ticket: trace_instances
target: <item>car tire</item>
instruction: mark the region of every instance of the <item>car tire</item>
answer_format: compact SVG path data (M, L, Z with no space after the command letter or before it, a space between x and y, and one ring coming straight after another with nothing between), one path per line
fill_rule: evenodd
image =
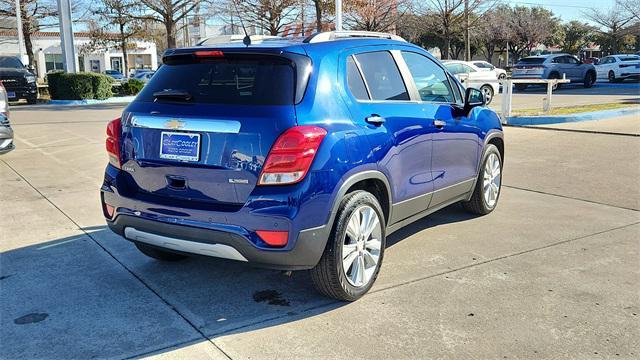
M37 102L37 98L35 97L31 98L27 98L27 103L31 105L36 104Z
M480 215L485 215L493 211L497 205L501 190L502 166L502 159L500 153L495 145L489 144L484 153L482 163L471 198L470 200L462 203L465 209L472 213Z
M591 72L587 72L585 75L583 84L584 88L591 88L594 84L596 82L596 78L595 74Z
M557 80L561 79L560 74L556 73L552 73L549 77L549 79L557 79ZM562 87L562 84L558 83L557 84L553 86L553 91L558 90Z
M481 85L480 91L482 91L485 97L486 105L489 105L492 101L494 96L494 92L493 88L489 85L483 85L482 87Z
M516 83L515 85L515 89L518 91L525 91L527 89L528 85L529 84L524 84Z
M617 83L621 81L620 79L616 78L614 71L609 71L608 76L608 81L611 83Z
M500 75L499 73L498 79L501 80L505 80L507 76L505 75L507 74L502 73Z
M187 258L188 256L176 253L161 250L155 247L139 242L135 242L135 246L137 247L139 251L148 256L155 259L163 261L168 261L172 262L175 261L179 261Z
M343 301L355 301L369 291L378 276L383 258L385 246L385 220L381 206L375 196L368 192L361 190L348 193L342 200L324 252L319 262L310 272L312 282L317 291L326 296ZM345 251L350 251L347 255L343 256ZM366 222L365 219L370 219L371 223ZM372 225L368 230L367 224Z

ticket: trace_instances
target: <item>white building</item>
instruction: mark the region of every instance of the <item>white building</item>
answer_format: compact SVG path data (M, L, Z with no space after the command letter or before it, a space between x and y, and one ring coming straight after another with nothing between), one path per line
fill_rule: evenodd
M76 32L74 36L74 44L76 51L76 66L79 71L96 72L103 72L107 70L117 70L126 75L133 69L138 68L156 69L158 65L156 47L155 43L141 40L132 41L127 52L128 62L128 69L124 69L123 53L116 48L89 51L85 50L91 40L88 32ZM63 60L61 48L61 41L59 32L36 32L32 37L33 48L36 61L36 72L39 78L43 78L49 70L63 70ZM0 30L0 55L19 55L16 30Z

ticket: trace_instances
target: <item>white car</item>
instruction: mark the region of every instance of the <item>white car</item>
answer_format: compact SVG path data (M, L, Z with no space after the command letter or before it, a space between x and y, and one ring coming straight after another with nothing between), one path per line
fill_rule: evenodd
M482 71L476 66L469 62L454 60L445 60L443 62L446 68L463 83L464 87L470 87L479 89L484 93L486 100L486 104L490 104L492 101L495 95L499 93L499 84L497 74L491 71Z
M618 55L612 55L603 57L595 67L596 69L598 79L607 79L611 82L618 82L628 78L633 78L640 79L640 55L628 55L620 54Z
M496 67L490 63L485 61L472 61L471 63L477 67L480 71L491 71L495 72L498 78L498 79L503 80L501 79L506 79L507 75L507 74L506 70L499 68Z

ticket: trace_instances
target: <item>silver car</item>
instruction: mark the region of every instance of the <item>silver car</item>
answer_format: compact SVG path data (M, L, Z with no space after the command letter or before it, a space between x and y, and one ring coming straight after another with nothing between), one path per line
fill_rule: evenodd
M560 79L565 78L570 80L572 84L581 84L586 88L592 87L596 80L596 69L593 64L588 64L584 63L574 56L567 54L551 54L549 55L531 56L520 59L512 68L512 79ZM526 90L527 84L515 84L517 90ZM561 84L557 84L555 88L559 88Z
M13 131L10 126L9 119L9 106L7 94L6 90L0 80L0 154L7 153L15 148L13 141Z

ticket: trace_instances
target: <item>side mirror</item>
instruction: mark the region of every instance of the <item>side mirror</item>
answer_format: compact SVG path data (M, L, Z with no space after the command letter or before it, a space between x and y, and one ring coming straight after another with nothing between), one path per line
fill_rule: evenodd
M482 106L486 106L486 99L482 91L474 88L467 88L465 91L465 110L468 111L475 107Z

